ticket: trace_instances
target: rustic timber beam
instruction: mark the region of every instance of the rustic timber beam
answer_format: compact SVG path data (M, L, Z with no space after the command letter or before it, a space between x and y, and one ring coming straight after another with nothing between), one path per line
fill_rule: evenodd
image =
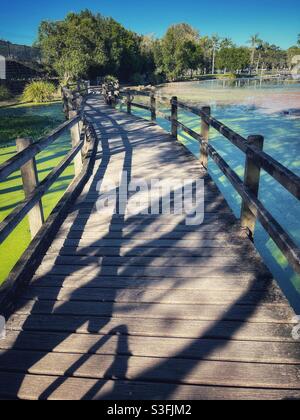
M24 193L26 198L29 198L39 184L37 167L35 158L31 159L33 160L28 161L25 165L21 167L21 173ZM45 220L44 217L43 208L41 200L34 205L28 215L31 238L34 238L42 226ZM21 152L29 147L33 143L33 139L19 138L16 140L17 152Z
M245 169L244 182L245 187L250 189L256 198L258 198L260 182L261 167L250 155L246 155ZM251 239L253 239L256 225L256 218L249 207L247 202L244 199L242 203L241 216L241 223L242 227L248 230ZM263 150L264 144L264 137L257 135L259 136L248 136L248 144L253 145L259 149L259 150Z

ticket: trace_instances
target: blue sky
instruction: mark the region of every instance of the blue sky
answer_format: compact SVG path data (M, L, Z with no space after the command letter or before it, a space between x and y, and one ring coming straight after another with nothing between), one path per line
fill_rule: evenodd
M54 0L48 1L26 0L16 0L9 2L5 0L1 0L0 17L0 37L19 43L30 44L35 40L38 26L41 20L53 20L62 19L69 11L79 11L85 8L101 13L106 16L111 16L129 28L139 33L148 34L152 33L158 36L163 35L169 25L174 23L187 22L199 29L202 35L210 35L217 32L224 37L230 37L239 44L245 44L251 34L258 32L264 40L286 48L296 43L297 35L300 31L300 0L252 0L247 1L235 0L148 0Z

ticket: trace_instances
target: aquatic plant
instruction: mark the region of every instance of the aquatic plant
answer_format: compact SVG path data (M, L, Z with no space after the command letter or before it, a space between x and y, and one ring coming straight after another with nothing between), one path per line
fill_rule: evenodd
M44 81L36 81L28 84L25 88L22 96L22 100L25 102L30 102L39 103L48 102L54 99L56 92L56 88L54 84Z

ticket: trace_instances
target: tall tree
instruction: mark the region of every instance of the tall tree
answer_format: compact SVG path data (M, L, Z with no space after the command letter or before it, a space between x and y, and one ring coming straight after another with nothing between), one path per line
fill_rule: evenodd
M215 74L215 62L217 51L219 50L221 43L221 39L218 34L214 34L211 38L212 46L212 74Z
M251 66L253 67L255 59L255 54L256 50L258 47L262 42L260 38L258 33L257 33L253 35L252 35L248 43L251 44Z
M161 42L162 53L163 67L165 73L169 79L173 80L180 76L184 72L185 68L181 59L183 50L183 44L189 41L193 43L199 43L200 35L199 37L199 32L189 25L182 23L183 24L172 25L167 31Z
M219 69L223 70L227 70L233 72L246 69L250 64L251 57L250 56L250 52L248 48L244 47L232 47L230 48L223 48L218 52L216 62Z

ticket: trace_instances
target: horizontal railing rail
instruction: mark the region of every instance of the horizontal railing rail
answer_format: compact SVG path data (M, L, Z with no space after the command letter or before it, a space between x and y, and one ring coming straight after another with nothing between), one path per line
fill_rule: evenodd
M58 127L53 130L48 136L41 139L33 143L24 150L20 152L7 161L0 165L0 182L3 181L10 175L21 168L24 165L38 154L47 148L59 138L67 131L69 130L80 121L81 117L77 115L70 120L65 122Z
M178 139L178 130L182 130L200 143L200 161L204 168L208 169L208 157L211 157L236 190L242 199L241 226L253 241L256 224L259 221L297 273L300 273L300 250L296 243L265 207L259 199L260 175L262 169L266 172L298 200L300 200L300 178L295 174L268 154L263 151L264 138L258 135L250 136L246 139L212 116L210 107L203 107L199 108L185 103L172 96L171 100L165 97L155 97L154 92L130 90L123 90L121 96L126 96L127 112L131 114L133 106L150 111L152 120L156 120L157 116L171 122L171 133L174 138ZM209 132L211 127L215 129L241 151L246 155L245 174L243 182L209 142ZM201 121L201 135L179 121L178 114L179 107L200 117ZM157 109L156 105L158 100L166 102L168 100L171 106L171 116ZM150 105L141 104L133 100L138 96L150 97Z

